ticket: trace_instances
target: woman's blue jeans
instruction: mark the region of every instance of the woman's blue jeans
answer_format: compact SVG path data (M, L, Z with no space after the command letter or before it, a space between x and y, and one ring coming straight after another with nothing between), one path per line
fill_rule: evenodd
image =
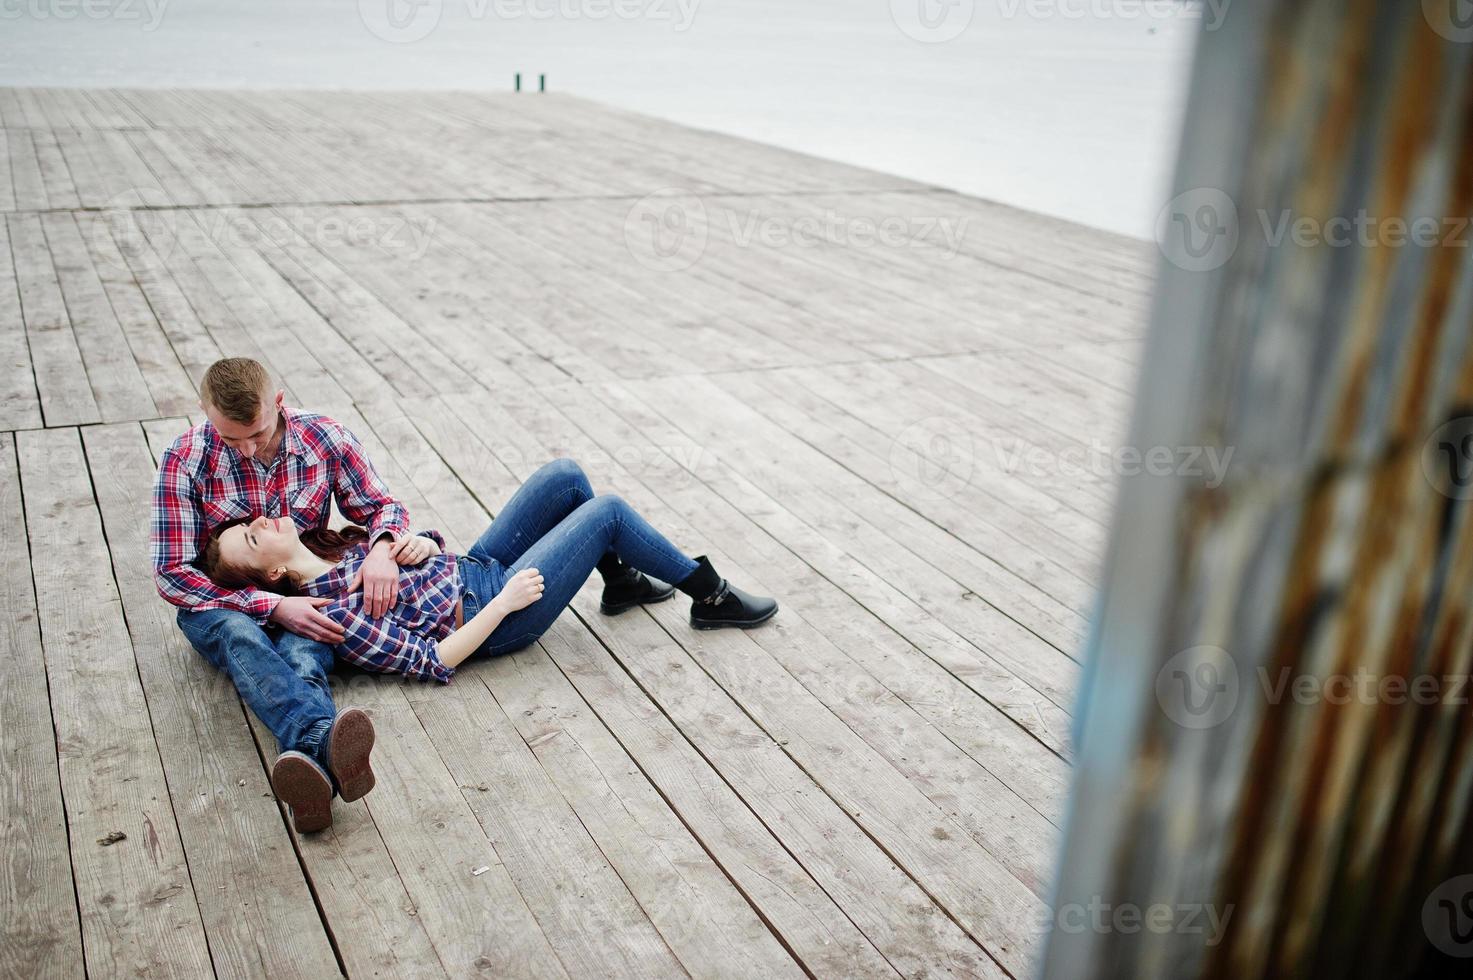
M463 586L463 616L467 621L499 592L513 575L526 568L537 568L544 577L544 594L538 601L507 616L476 652L497 655L525 648L542 635L574 597L605 554L610 552L635 569L674 585L680 583L699 566L682 553L617 495L594 495L587 477L577 462L564 458L543 465L520 487L472 548L459 559Z

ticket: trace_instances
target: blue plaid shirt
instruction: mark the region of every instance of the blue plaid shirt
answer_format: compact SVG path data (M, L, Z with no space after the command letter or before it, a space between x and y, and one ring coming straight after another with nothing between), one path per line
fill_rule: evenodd
M346 592L369 550L364 545L354 546L334 568L301 586L304 594L335 599L321 611L343 627L347 636L333 651L343 660L370 671L400 674L447 683L455 670L440 663L436 650L438 642L455 630L455 610L461 598L461 584L455 555L444 552L445 541L437 531L418 532L438 543L443 552L419 565L399 568L399 593L396 603L382 619L374 619L363 610L363 590Z

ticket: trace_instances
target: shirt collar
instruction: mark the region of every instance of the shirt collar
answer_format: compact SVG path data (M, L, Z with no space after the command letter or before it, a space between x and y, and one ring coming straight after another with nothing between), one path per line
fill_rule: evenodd
M301 457L309 465L321 462L320 458L302 434L302 424L296 412L289 407L283 406L280 411L284 421L285 429L280 453ZM225 443L213 426L209 428L218 446L213 467L215 475L224 475L244 460L243 455Z

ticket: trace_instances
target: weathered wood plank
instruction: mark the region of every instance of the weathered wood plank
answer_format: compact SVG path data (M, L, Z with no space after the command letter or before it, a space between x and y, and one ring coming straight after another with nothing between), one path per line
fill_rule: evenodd
M40 405L12 257L8 229L4 222L0 220L0 429L33 428L41 425Z
M159 415L134 355L71 214L59 213L42 216L42 226L52 258L54 272L100 416L104 422L153 418Z
M9 977L82 977L84 972L81 941L51 708L44 667L39 657L41 646L14 443L12 436L4 435L0 443L0 556L3 560L4 588L0 590L0 771L0 828L4 828L0 872L0 920L3 924L3 939L0 943L0 974Z
M98 422L100 414L90 386L84 362L69 320L39 217L34 215L10 215L7 222L26 334L43 416L48 427Z
M131 975L197 977L211 971L207 943L122 609L77 431L64 429L19 432L17 446L50 696L88 975ZM107 844L118 833L126 837Z

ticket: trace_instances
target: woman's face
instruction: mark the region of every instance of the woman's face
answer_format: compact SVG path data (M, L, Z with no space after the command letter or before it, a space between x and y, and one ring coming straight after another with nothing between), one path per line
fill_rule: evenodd
M289 517L269 518L262 516L252 521L228 528L219 535L220 558L223 564L234 568L251 569L275 579L296 551L298 536L294 523Z

